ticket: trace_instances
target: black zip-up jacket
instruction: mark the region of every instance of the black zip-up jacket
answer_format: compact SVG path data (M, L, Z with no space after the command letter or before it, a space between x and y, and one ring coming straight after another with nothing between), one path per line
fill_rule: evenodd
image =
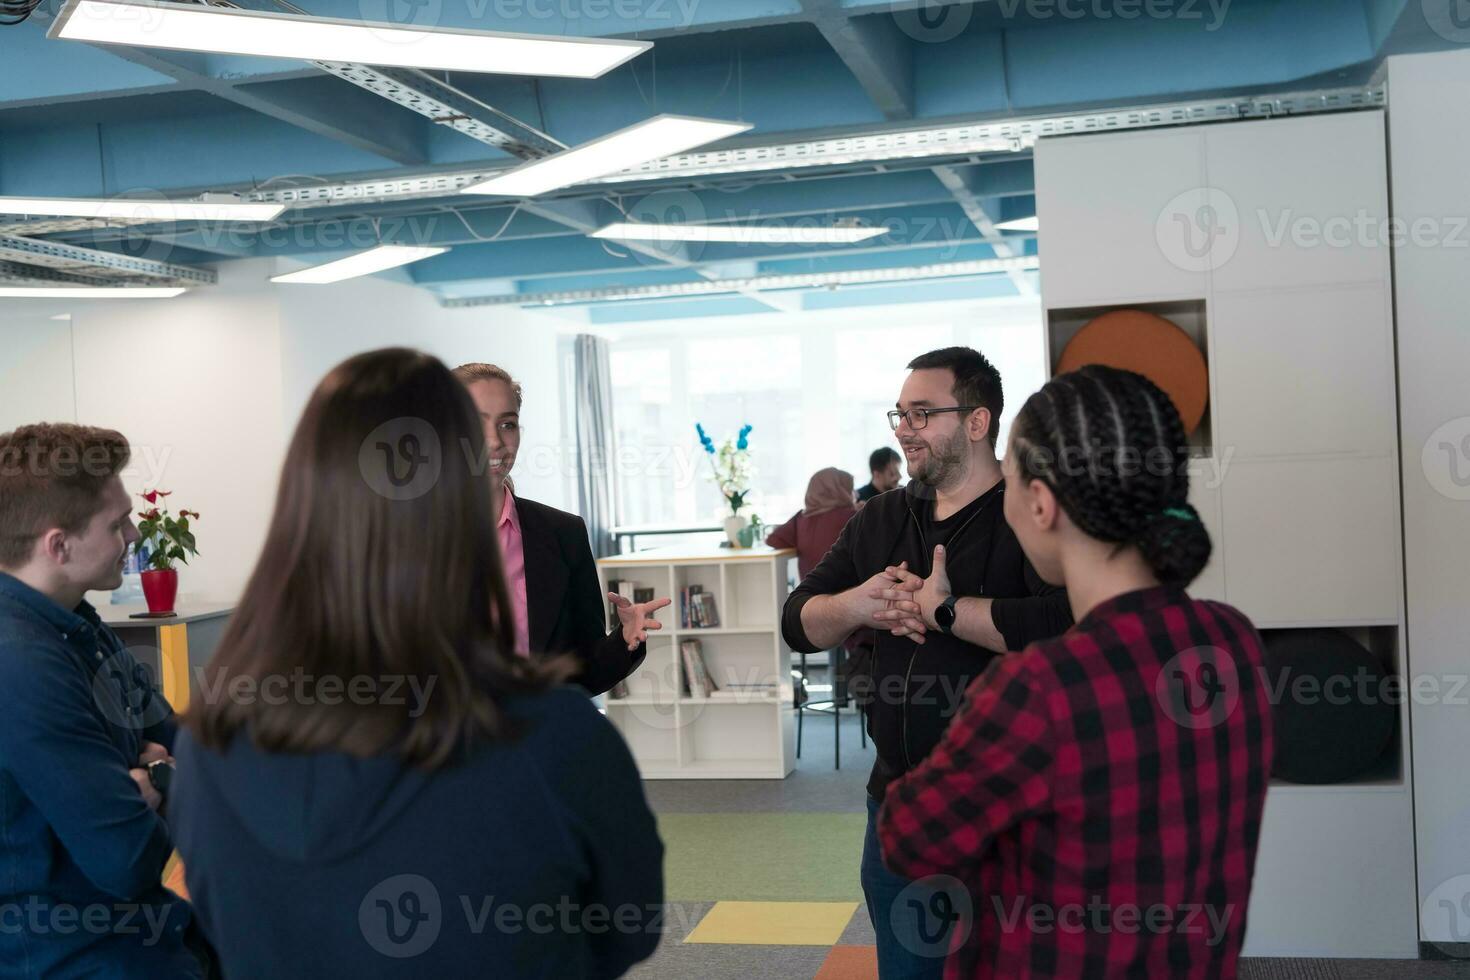
M927 631L923 645L881 630L874 632L874 652L867 664L854 664L852 689L863 708L878 757L866 789L881 802L888 783L919 763L936 746L969 685L998 654L939 631ZM946 562L953 595L995 598L991 615L1009 651L1019 651L1033 641L1058 636L1073 624L1065 590L1045 584L1030 565L1002 512L1003 482L982 496L984 502L966 522L952 531L946 544ZM789 596L782 614L783 635L792 650L812 652L822 649L811 642L801 623L801 610L813 596L837 594L859 585L888 566L907 560L909 569L926 578L932 567L933 543L925 542L920 515L934 504L932 489L917 482L874 497L847 523L835 545Z

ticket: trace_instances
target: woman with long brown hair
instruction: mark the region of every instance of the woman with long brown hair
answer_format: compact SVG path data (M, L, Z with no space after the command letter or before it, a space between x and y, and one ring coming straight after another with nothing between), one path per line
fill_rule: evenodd
M649 927L662 900L661 845L627 747L583 694L556 684L572 669L564 660L526 660L513 652L514 622L499 553L481 426L469 396L441 362L417 351L391 348L354 357L328 373L310 400L290 445L265 546L218 652L205 672L178 751L179 773L171 808L190 893L228 976L616 976L652 952L658 937Z

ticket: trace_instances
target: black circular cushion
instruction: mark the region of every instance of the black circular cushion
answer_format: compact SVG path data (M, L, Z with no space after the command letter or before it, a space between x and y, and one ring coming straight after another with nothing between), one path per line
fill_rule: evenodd
M1273 707L1275 746L1273 776L1303 784L1328 784L1352 779L1376 763L1391 740L1396 726L1396 695L1401 694L1386 684L1386 670L1378 658L1344 632L1331 629L1283 629L1265 633L1266 680Z

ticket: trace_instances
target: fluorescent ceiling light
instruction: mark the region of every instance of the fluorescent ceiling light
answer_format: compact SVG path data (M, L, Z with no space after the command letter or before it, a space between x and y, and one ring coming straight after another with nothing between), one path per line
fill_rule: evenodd
M1000 222L995 225L998 230L1026 232L1037 232L1039 228L1038 216L1031 216L1012 220Z
M98 299L159 299L175 297L187 291L185 287L12 287L0 286L0 298Z
M320 284L331 283L366 275L407 264L449 251L448 247L429 247L383 245L337 260L290 273L272 277L270 281L278 283L301 283Z
M856 243L887 233L887 226L869 227L855 227L788 224L751 225L747 224L664 224L623 222L611 224L591 233L591 237L636 241L669 242L673 241L778 244L790 243L805 244Z
M0 197L0 214L112 219L146 222L213 221L269 221L285 210L283 204L263 203L239 203L135 199L44 198Z
M49 32L50 37L95 43L412 68L559 77L596 78L652 47L652 42L618 39L553 37L480 31L414 28L379 22L311 17L284 13L154 2L116 2L112 0L69 0Z
M750 129L752 124L663 114L551 156L530 162L483 182L466 187L462 193L529 197L558 188L596 179L643 163L688 150Z

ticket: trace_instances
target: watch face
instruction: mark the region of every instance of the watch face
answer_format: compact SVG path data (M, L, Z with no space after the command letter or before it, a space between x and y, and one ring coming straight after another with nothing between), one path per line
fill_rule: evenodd
M955 618L955 610L953 604L947 601L936 608L935 613L935 621L941 628L947 631L952 628Z

